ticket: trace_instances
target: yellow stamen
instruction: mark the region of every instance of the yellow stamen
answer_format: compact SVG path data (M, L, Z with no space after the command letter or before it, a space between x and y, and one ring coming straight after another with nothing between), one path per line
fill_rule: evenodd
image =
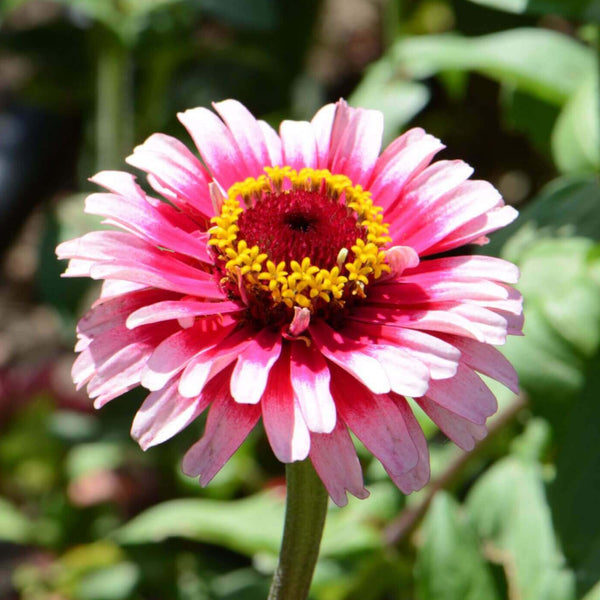
M385 261L385 252L380 248L391 240L388 234L388 225L384 223L380 207L373 205L371 194L360 186L353 186L351 180L344 175L334 175L325 169L304 168L298 172L289 166L281 167L265 167L265 174L255 178L248 178L231 186L222 206L221 214L210 219L213 225L209 230L210 238L208 243L217 249L219 259L225 261L225 268L236 281L243 281L248 289L255 286L270 294L274 303L283 303L290 308L297 307L313 310L317 301L344 303L345 294L364 297L366 287L372 279L376 279L391 269ZM337 259L337 265L329 270L311 264L310 258L304 257L301 261L291 260L288 266L283 260L277 265L257 246L249 247L245 240L238 240L238 219L243 210L242 206L252 206L266 194L285 193L296 190L301 190L324 193L336 203L343 196L346 206L356 213L358 223L366 232L366 241L359 237L352 247L353 259L347 262L349 252L347 248L340 249Z

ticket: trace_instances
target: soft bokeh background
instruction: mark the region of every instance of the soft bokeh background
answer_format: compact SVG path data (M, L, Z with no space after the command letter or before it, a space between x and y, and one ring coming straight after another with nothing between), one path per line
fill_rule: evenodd
M91 0L1 0L0 13L0 598L7 600L256 600L264 598L276 560L283 517L283 472L258 429L205 491L180 473L180 458L202 431L201 421L159 448L143 453L129 437L129 425L143 394L136 390L96 414L84 394L75 392L69 378L75 324L98 291L87 281L61 280L53 249L56 243L98 227L82 210L88 177L101 168L120 168L134 145L156 130L173 134L191 143L174 115L180 110L232 96L275 125L283 118L309 118L320 105L344 96L352 103L384 111L387 141L410 126L421 126L447 143L443 158L464 158L523 212L519 220L483 250L519 263L526 311L525 337L513 340L505 348L523 380L520 398L496 386L501 408L490 424L490 436L467 456L423 419L431 447L433 480L424 490L404 499L369 454L360 452L372 498L330 511L311 597L315 600L597 600L600 596L600 157L598 70L600 0Z

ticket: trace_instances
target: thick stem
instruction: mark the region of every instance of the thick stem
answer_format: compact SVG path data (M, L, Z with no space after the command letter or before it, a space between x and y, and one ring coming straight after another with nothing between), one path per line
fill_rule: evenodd
M328 496L309 459L300 462L290 463L286 467L287 494L285 524L278 566L272 582L268 600L305 600L308 595L317 558L326 515Z

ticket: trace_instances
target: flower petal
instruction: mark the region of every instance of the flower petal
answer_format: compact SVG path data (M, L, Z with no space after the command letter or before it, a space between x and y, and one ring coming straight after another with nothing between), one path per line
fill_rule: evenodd
M321 479L333 501L339 506L344 506L348 503L346 491L360 499L368 498L369 493L364 486L362 471L352 440L345 426L339 420L332 432L327 434L312 433L311 440L310 459L317 473Z
M192 477L198 477L201 485L206 486L239 447L259 420L260 416L260 409L257 405L239 404L234 401L229 392L229 373L226 372L212 380L206 390L206 396L213 399L209 412L203 437L190 448L184 456L182 468L185 474Z

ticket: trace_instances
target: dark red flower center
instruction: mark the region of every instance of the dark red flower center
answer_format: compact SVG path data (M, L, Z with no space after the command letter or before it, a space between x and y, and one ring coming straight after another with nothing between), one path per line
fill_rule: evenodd
M238 237L245 240L250 247L256 245L276 264L282 261L289 262L293 260L300 262L306 257L310 258L312 264L329 270L335 266L341 249L345 248L349 251L358 238L366 239L366 231L358 225L355 213L344 205L319 192L299 190L292 190L287 192L267 194L253 206L248 208L240 215L237 223L239 228Z

